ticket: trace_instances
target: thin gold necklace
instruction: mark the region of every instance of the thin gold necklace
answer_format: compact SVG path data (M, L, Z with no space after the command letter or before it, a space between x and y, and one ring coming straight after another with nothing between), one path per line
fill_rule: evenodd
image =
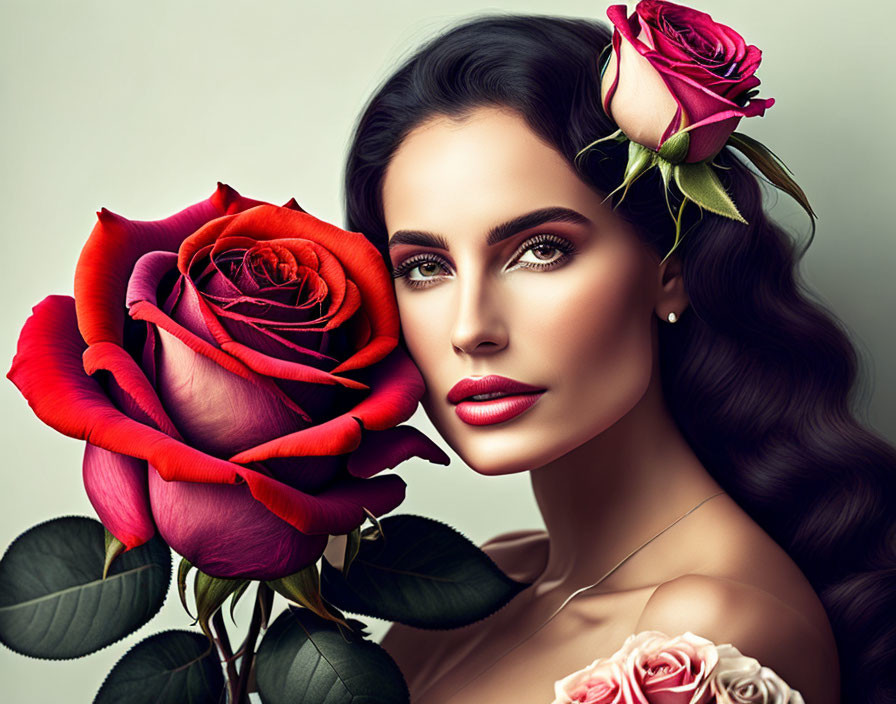
M598 585L635 554L709 500L726 492L721 491L702 500L696 505L630 553L600 578L597 582L578 589L568 596L565 600L552 614L547 620L525 638L505 651L486 668L478 674L470 679L452 694L448 701L452 699L470 684L487 672L498 662L508 654L530 639L549 623L575 596Z

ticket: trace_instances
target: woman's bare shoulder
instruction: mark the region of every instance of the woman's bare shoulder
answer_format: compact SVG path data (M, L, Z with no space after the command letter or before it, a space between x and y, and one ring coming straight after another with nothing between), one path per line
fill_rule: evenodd
M809 611L796 608L775 595L753 584L717 575L687 574L662 584L655 589L643 610L635 631L656 630L672 635L690 631L717 644L730 643L747 656L772 669L789 684L802 693L806 701L835 704L839 701L839 674L837 653L828 624L815 622Z

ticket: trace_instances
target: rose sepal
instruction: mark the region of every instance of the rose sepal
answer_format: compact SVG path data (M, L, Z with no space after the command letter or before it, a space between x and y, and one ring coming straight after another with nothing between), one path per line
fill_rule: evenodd
M380 522L374 514L365 507L362 507L364 512L373 525L364 530L361 535L361 539L374 541L381 539L385 540L386 537Z
M598 139L590 143L579 151L576 155L574 159L577 165L580 166L580 161L581 157L601 143L608 141L613 141L619 143L626 141L628 138L623 132L621 127L609 135Z
M655 164L655 151L633 140L628 139L619 129L614 133L590 144L577 154L576 159L600 143L611 139L616 142L623 142L628 141L628 158L622 182L605 196L602 202L605 202L621 189L625 190L617 203L621 203L628 191L629 186Z
M627 194L629 188L634 181L655 165L655 153L649 148L634 141L629 141L629 147L628 160L622 183L615 189L609 193L607 197L609 197L616 193L620 188L624 189L619 202L621 202Z
M804 191L799 187L791 176L791 172L784 162L765 145L749 136L739 132L733 132L725 144L738 150L767 178L777 187L784 191L794 198L814 221L817 216L812 208Z
M322 618L338 623L351 629L350 625L343 619L333 614L322 599L320 588L320 574L315 563L293 574L280 579L267 581L266 584L286 599L306 608Z
M229 608L231 620L236 625L235 612L236 605L245 593L252 582L251 580L246 580L243 584L234 591L230 599L230 606Z
M349 569L351 564L355 559L359 553L361 541L361 531L360 526L346 535L346 542L342 572L344 576L348 575Z
M660 157L665 161L674 165L679 164L684 161L687 155L690 144L690 135L687 128L681 129L664 141L656 153Z
M102 579L104 580L107 578L109 569L116 557L126 550L127 546L121 541L116 538L108 529L104 529L105 537L105 552Z
M229 579L209 576L197 568L194 580L194 596L197 612L196 619L203 631L211 640L215 640L210 625L211 619L229 597L243 587L250 580L240 579Z
M576 156L576 160L600 143L608 141L629 142L628 159L622 183L605 196L605 201L622 188L622 193L616 205L624 200L629 188L634 181L655 166L659 169L664 183L664 193L669 211L676 223L675 240L672 248L664 257L663 261L676 250L681 240L681 220L685 203L690 200L703 209L744 224L748 224L722 185L713 169L711 159L692 163L683 162L689 143L689 131L693 125L677 132L664 142L658 151L629 139L619 130L586 146ZM817 216L811 206L805 193L792 178L785 163L762 143L742 133L734 132L725 144L737 149L774 185L787 193L797 201L813 221ZM676 215L669 201L669 186L674 181L683 198Z
M628 138L619 130L590 144L578 153L576 159L599 143L611 140L617 142L628 141L628 158L622 182L605 197L605 201L622 189L622 194L613 209L623 201L632 183L653 167L657 167L662 177L667 207L675 223L675 239L672 247L662 260L666 260L677 248L681 240L681 226L684 207L687 201L716 214L748 225L727 193L713 170L710 159L699 162L689 163L683 161L689 146L688 128L684 128L668 138L657 151ZM669 197L669 188L673 181L683 197L677 213L673 212Z
M179 564L176 578L179 597L183 607L187 614L196 622L196 618L190 610L187 602L186 591L186 580L190 570L194 567L186 558L182 558Z

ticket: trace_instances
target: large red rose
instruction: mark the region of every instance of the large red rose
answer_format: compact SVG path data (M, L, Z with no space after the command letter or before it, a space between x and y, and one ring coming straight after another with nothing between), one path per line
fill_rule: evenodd
M699 162L715 156L722 148L742 118L761 115L774 104L774 99L753 99L760 81L754 74L761 62L761 51L755 46L746 44L741 35L726 25L714 21L709 14L664 0L641 0L630 17L624 4L608 7L607 14L614 26L611 55L603 75L601 88L603 107L630 140L657 151L672 136L682 130L689 131L689 146L683 162Z
M8 375L41 419L64 434L86 440L83 469L86 491L102 522L128 549L144 543L157 529L170 546L204 572L213 576L275 579L295 572L320 558L330 534L347 533L365 521L365 509L377 516L393 509L404 499L405 484L398 475L373 476L415 455L446 465L449 457L414 428L397 425L411 417L424 390L420 374L398 344L399 320L390 274L376 248L360 234L341 230L306 213L293 201L281 207L250 199L221 184L210 198L160 221L131 221L103 209L77 264L73 297L52 294L35 306L20 335L17 352Z

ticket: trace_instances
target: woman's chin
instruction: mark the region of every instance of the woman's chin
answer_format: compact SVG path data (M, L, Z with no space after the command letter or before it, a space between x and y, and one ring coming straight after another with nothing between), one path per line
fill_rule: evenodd
M544 447L534 447L528 448L516 446L512 448L500 447L496 445L474 447L452 444L456 451L465 464L478 474L485 476L497 476L522 473L543 466L557 457L558 453L546 453Z
M503 462L496 463L485 461L475 464L467 463L476 473L485 476L499 476L524 472L529 470L532 466L528 465L510 464Z

